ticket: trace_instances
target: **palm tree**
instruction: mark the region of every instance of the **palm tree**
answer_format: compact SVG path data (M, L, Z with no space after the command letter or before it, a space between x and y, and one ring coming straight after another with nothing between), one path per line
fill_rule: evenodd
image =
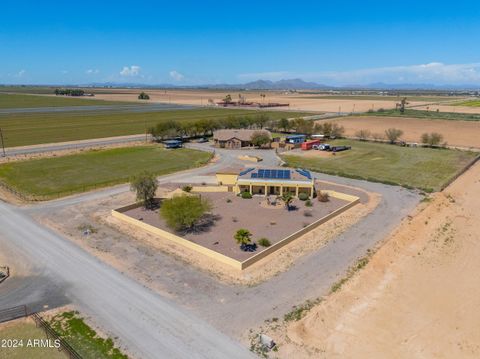
M251 236L252 234L246 229L239 229L234 236L235 239L237 243L238 244L242 246L250 243L251 241Z
M286 209L287 209L289 212L291 207L290 206L294 199L292 193L288 192L284 192L281 197L281 199L285 204Z

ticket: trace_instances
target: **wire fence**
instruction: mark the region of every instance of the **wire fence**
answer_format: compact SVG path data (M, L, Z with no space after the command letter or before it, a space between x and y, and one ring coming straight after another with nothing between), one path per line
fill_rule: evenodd
M59 343L60 347L59 349L66 353L70 359L82 359L82 357L71 347L69 343L59 336L51 326L36 313L33 313L31 316L35 322L36 326L43 329L48 339L52 339Z
M55 330L51 327L49 323L44 320L38 313L29 313L29 308L25 305L22 305L0 310L0 323L22 318L30 317L34 320L36 327L43 329L46 335L48 340L53 340L59 345L58 349L62 351L71 359L82 359L81 355L73 349L69 343L58 335Z

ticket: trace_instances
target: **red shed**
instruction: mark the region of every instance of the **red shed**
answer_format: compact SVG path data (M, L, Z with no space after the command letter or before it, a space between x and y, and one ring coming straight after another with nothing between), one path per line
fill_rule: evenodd
M310 141L303 142L301 145L301 149L304 150L311 150L313 145L317 145L321 143L321 140L308 140Z

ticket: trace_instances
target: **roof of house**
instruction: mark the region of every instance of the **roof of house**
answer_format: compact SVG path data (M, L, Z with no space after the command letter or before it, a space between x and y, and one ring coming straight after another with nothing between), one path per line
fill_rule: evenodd
M217 140L222 141L227 141L233 138L236 138L242 141L250 141L253 134L257 132L261 132L267 134L271 139L271 134L269 131L265 130L238 129L222 129L220 130L214 131L213 137Z
M248 168L239 173L238 180L254 180L267 181L271 180L276 181L285 181L306 182L311 183L314 178L311 173L307 170L300 169L282 168L253 168Z

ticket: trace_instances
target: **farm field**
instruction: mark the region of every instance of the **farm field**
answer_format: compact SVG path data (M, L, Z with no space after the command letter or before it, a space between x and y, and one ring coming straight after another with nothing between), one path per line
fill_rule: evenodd
M67 355L66 355L54 348L39 348L27 347L28 340L39 339L46 340L47 336L41 328L37 328L33 320L27 319L20 319L11 322L0 324L0 338L6 340L10 339L23 340L23 347L15 348L2 347L0 350L0 359L22 359L26 358L47 359L67 359Z
M351 150L340 152L335 155L321 151L293 152L282 156L289 167L296 167L305 168L315 171L347 177L364 179L372 181L418 188L427 191L437 191L470 162L477 154L470 152L443 149L415 148L403 147L386 144L345 140L337 140L329 142L334 145L348 145L353 146Z
M97 113L93 112L51 113L20 114L0 115L0 127L3 131L5 147L11 147L60 142L129 135L142 134L147 129L154 126L162 121L171 120L179 121L184 120L215 119L225 118L229 116L242 117L264 114L273 119L306 115L305 112L257 111L234 109L203 109L160 111L156 112L126 113L113 111Z
M334 95L313 95L315 94L308 95L304 94L306 96L303 98L327 99L344 100L353 100L376 101L394 101L398 102L404 97L406 97L408 101L423 102L442 102L455 100L455 97L443 96L419 96L417 95L411 96L407 94L401 94L397 96L387 95L384 96L380 95L340 95L342 94Z
M402 139L408 142L416 142L420 143L420 138L423 133L437 132L443 135L444 140L448 145L469 148L480 148L480 121L450 120L407 117L377 116L351 116L332 120L345 128L345 136L355 136L356 132L360 130L368 130L373 134L383 134L389 128L397 128L403 131Z
M83 106L113 105L120 104L126 104L126 102L112 101L107 101L99 99L93 99L90 97L76 97L54 96L33 95L23 94L10 94L0 93L0 109L13 108L28 108L51 107Z
M207 104L210 98L215 102L221 101L229 93L233 100L237 100L241 94L248 101L263 103L271 102L288 103L289 107L282 107L270 109L273 111L283 111L286 109L300 111L325 112L364 112L370 109L377 109L381 108L388 109L394 108L397 102L397 97L367 98L332 97L318 98L318 94L295 93L280 91L254 91L222 90L174 90L146 89L145 91L149 94L152 102L159 102L201 106ZM137 101L135 92L134 94L131 89L108 89L105 91L98 90L95 97L107 100L130 101ZM410 105L421 105L427 103L423 99L420 101L410 101ZM265 94L265 99L260 95Z
M469 100L461 102L454 104L457 106L463 106L476 107L480 107L480 99L476 100Z
M163 175L203 165L207 163L210 158L210 153L188 149L166 150L159 146L151 145L97 151L93 150L84 153L60 157L47 158L16 162L0 165L0 179L11 187L25 195L34 199L48 199L97 188L128 182L131 177L142 171L147 170L158 175Z

